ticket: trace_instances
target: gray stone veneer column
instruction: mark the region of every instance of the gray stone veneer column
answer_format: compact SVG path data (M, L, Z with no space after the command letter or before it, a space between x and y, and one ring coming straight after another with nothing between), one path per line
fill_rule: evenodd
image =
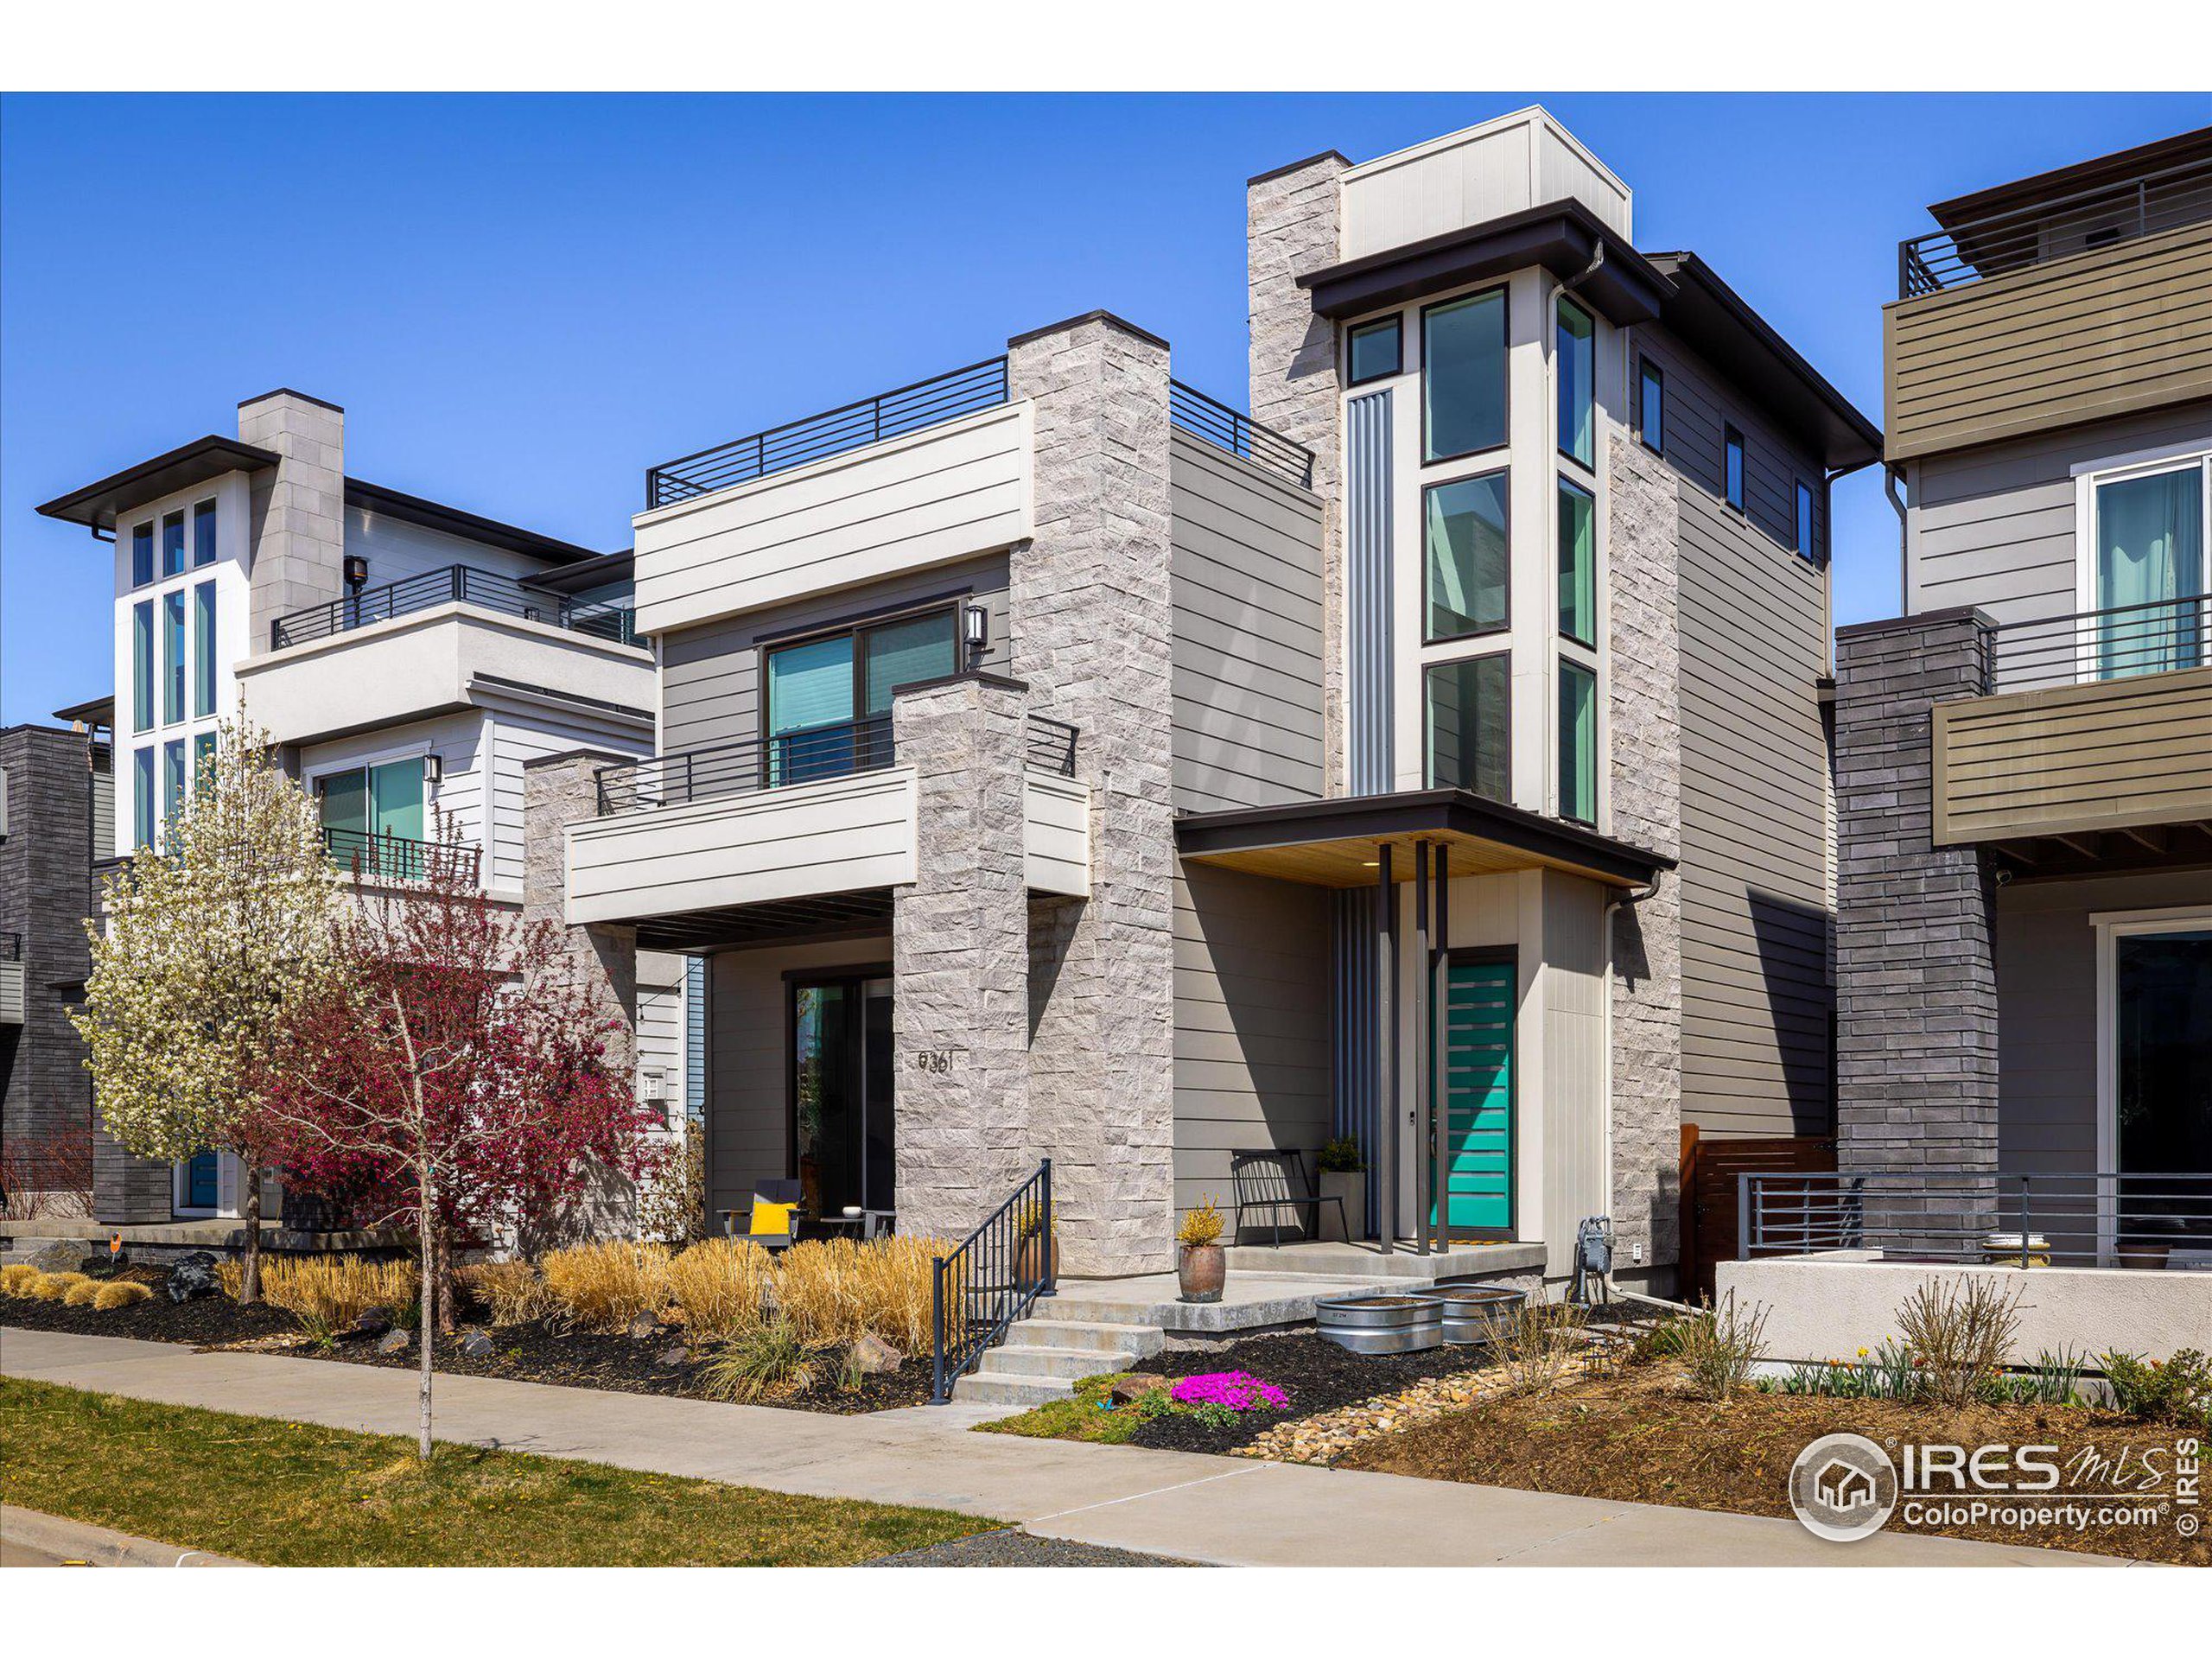
M524 918L525 922L549 921L559 929L569 962L600 1010L616 1025L607 1039L607 1065L622 1077L633 1077L636 1065L637 971L635 926L613 924L569 925L564 914L566 874L564 824L597 815L595 768L635 759L609 752L586 750L542 757L524 762Z
M1678 578L1678 496L1675 474L1631 436L1616 432L1610 446L1606 554L1610 574L1610 787L1613 836L1674 858L1681 853L1681 757ZM1615 908L1612 923L1612 1212L1618 1243L1616 1268L1632 1274L1631 1245L1641 1241L1654 1269L1678 1261L1682 1007L1681 903L1678 873L1666 872L1649 898Z
M1348 789L1344 726L1346 588L1343 552L1342 445L1340 389L1334 324L1313 315L1309 294L1296 284L1298 276L1335 264L1340 257L1341 175L1351 163L1333 151L1257 176L1248 182L1248 295L1249 404L1253 419L1307 447L1314 454L1313 487L1324 504L1325 791L1338 795Z
M278 454L279 465L251 474L251 644L256 652L269 649L270 625L276 618L339 599L343 594L344 511L343 410L295 391L280 389L238 405L238 436L243 442Z
M1101 312L1009 341L1011 395L1031 401L1035 422L1033 537L1011 554L1011 629L1014 676L1032 686L1031 708L1079 727L1076 772L1092 789L1090 895L1082 901L1041 900L1029 1084L1032 1132L1056 1160L1056 1192L1066 1271L1077 1274L1160 1271L1172 1265L1173 1109L1173 839L1168 353L1166 343Z
M1998 1015L1993 931L1993 884L1977 849L1934 846L1931 706L1983 691L1985 616L1965 608L1840 628L1837 635L1838 1000L1838 1126L1840 1161L1847 1170L1996 1169L1998 1153Z
M917 772L917 881L894 889L893 935L897 1205L901 1231L958 1241L1031 1172L1041 1153L1029 1120L1027 905L1022 842L1026 689L1015 681L976 674L897 693L892 717L896 760Z

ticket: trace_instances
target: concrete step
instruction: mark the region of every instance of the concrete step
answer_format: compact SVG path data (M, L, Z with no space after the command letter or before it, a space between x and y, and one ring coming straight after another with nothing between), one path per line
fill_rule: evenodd
M1072 1396L1073 1388L1068 1378L1037 1376L1017 1374L971 1372L961 1377L954 1386L954 1399L963 1402L1029 1407Z
M977 1368L982 1374L1012 1375L1074 1379L1128 1370L1136 1363L1136 1356L1094 1349L1078 1349L1039 1345L1031 1342L1012 1341L985 1351Z
M1165 1332L1156 1325L1075 1319L1032 1319L1014 1327L1026 1339L1059 1348L1081 1348L1144 1358L1160 1352L1166 1344Z

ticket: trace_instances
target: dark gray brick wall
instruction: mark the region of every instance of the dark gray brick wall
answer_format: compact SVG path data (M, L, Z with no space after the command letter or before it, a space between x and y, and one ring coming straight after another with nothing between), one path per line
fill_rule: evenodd
M0 1133L8 1139L89 1131L92 1098L82 1045L66 1014L79 999L89 967L89 947L84 930L90 881L92 820L91 745L86 733L20 725L0 733L0 766L8 772L8 837L0 845L0 932L18 935L25 986L25 1019L22 1027L0 1027L0 1072L4 1072L4 1105L0 1105Z

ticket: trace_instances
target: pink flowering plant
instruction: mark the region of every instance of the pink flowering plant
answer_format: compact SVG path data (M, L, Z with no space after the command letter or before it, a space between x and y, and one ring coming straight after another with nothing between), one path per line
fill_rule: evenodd
M1175 1381L1170 1388L1170 1397L1176 1405L1195 1408L1211 1407L1238 1413L1258 1409L1287 1410L1289 1398L1282 1389L1241 1370L1192 1375Z

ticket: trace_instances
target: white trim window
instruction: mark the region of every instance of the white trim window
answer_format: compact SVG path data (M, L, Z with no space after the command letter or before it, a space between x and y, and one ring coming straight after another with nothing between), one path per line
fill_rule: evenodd
M2212 660L2212 452L2144 459L2076 474L2076 599L2082 622L2076 639L2076 677L2088 682L2199 667Z

